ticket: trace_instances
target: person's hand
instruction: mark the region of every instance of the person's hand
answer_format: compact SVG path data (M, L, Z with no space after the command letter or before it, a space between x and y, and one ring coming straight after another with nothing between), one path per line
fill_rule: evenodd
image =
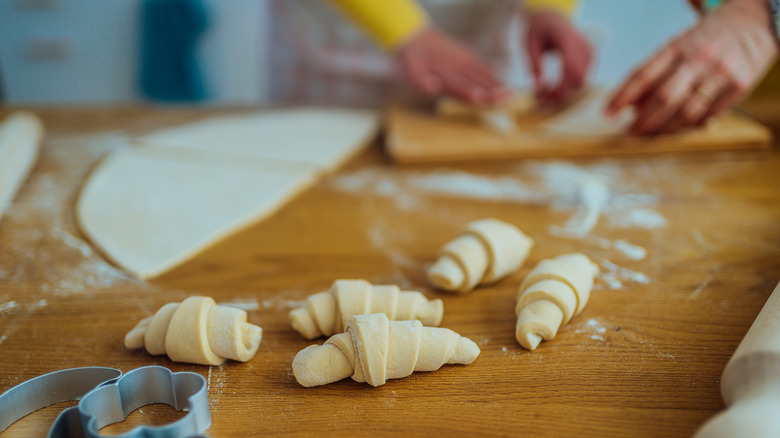
M399 49L396 55L404 77L418 90L428 95L450 94L477 106L491 105L509 96L510 92L496 76L490 68L468 49L434 27L428 27Z
M630 105L635 109L636 118L628 132L634 135L645 135L671 133L684 128L701 124L747 93L763 76L775 59L778 49L770 19L771 14L766 0L732 0L725 3L684 34L675 39L632 74L611 99L605 111L608 116L613 116Z
M528 18L528 29L526 41L528 55L537 98L542 105L556 105L566 100L584 85L592 60L592 49L587 39L573 27L569 20L557 11L549 10L533 11ZM545 73L543 69L543 55L551 52L557 54L560 58L562 67L560 77L557 83L551 84L545 82Z

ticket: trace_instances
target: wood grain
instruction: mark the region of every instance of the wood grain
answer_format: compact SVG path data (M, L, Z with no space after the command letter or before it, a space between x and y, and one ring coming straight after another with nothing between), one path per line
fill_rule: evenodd
M143 108L38 108L48 130L40 162L0 226L0 392L42 373L75 366L102 365L128 370L152 364L201 373L208 379L212 418L210 436L325 435L616 436L689 436L703 421L723 408L718 386L721 371L780 277L780 154L777 150L668 156L463 164L446 167L394 168L378 147L373 147L280 210L275 216L223 241L191 261L151 283L138 282L113 270L84 244L73 223L72 199L89 168L125 135L205 116L201 111ZM348 380L317 388L300 388L290 370L295 353L309 344L290 327L286 315L293 303L326 288L336 278L363 278L376 283L391 282L418 289L445 302L443 325L475 340L483 352L470 366L446 366L437 372L421 373L375 388ZM563 238L550 233L549 225L563 225L574 212L551 202L492 201L422 192L412 185L394 193L368 187L355 191L339 185L346 176L377 175L396 183L439 172L461 172L487 178L531 178L531 170L559 164L573 165L593 173L615 176L610 193L649 195L658 201L650 207L666 220L665 227L620 227L603 216L586 238ZM258 355L250 362L211 367L180 364L122 347L123 336L137 321L166 303L196 294L211 295L219 302L249 304L249 321L262 326L265 334ZM575 250L646 275L647 284L623 278L619 289L601 277L584 312L534 352L523 351L514 339L514 298L519 281L540 259ZM424 281L424 268L438 248L470 220L492 216L517 224L537 241L528 263L512 277L462 297L430 291ZM4 436L41 436L62 406L35 413L12 426ZM124 423L109 427L114 433L139 423L160 424L182 415L157 404L137 411ZM636 261L602 245L622 239L647 250L647 257ZM758 115L775 127L778 105L762 104Z

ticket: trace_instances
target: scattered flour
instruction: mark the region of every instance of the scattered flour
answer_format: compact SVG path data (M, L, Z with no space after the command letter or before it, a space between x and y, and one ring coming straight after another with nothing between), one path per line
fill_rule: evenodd
M254 311L260 309L260 304L256 298L248 298L246 299L237 299L230 302L221 302L217 304L221 305L231 307L239 309L246 311Z
M628 281L644 284L650 283L650 279L647 275L617 265L605 259L601 259L601 266L607 271L600 274L600 278L606 282L610 289L614 290L623 288L623 282Z
M590 339L594 340L605 341L605 339L603 336L607 330L598 320L594 319L589 319L582 328L575 329L574 332L578 334L583 333L588 335Z
M689 296L688 298L691 299L696 298L701 292L703 290L707 287L714 278L712 274L710 274Z
M32 310L36 310L47 306L48 303L46 299L41 299L39 300L31 305L30 304L30 309Z
M335 189L351 193L373 195L393 201L400 212L424 212L428 215L437 215L436 209L429 208L432 197L443 197L544 206L571 212L567 220L560 224L551 224L548 229L549 235L570 239L583 239L601 248L613 251L630 260L644 260L647 256L647 249L624 240L613 241L590 234L600 224L620 228L654 229L666 226L666 219L654 209L660 200L660 195L631 190L631 178L624 176L625 170L609 162L587 166L579 166L565 162L538 162L530 161L512 169L508 175L491 176L469 173L463 171L442 169L423 172L404 169L366 169L332 178L330 182ZM399 250L403 242L389 242L390 236L395 241L404 240L395 235L399 232L382 217L368 227L368 236L374 247L382 249L396 267L413 268L420 264ZM621 288L626 280L644 283L650 281L646 275L628 270L607 262L607 273L602 276L612 289Z
M0 266L13 268L0 269L0 278L11 283L23 283L34 277L40 284L40 292L45 294L64 295L88 293L126 281L133 281L130 277L110 265L94 252L89 244L80 238L73 218L73 206L78 190L89 171L99 159L124 142L120 134L110 132L97 135L62 137L49 140L42 151L38 167L50 170L46 173L38 174L34 173L8 211L4 219L0 241L6 242L0 255ZM78 251L79 259L73 259L73 250Z
M209 405L212 412L214 412L214 408L218 405L224 392L225 380L225 376L224 365L220 365L216 367L216 372L212 372L215 366L209 366L207 381L207 385L209 396ZM212 378L212 374L214 374L214 378Z
M0 314L2 313L9 312L19 306L16 301L12 301L14 300L0 304Z
M65 230L60 224L57 224L51 231L53 237L61 241L67 245L79 251L84 258L89 258L94 253L91 247L88 243Z
M369 228L367 233L372 245L376 248L381 248L388 257L395 267L412 268L416 267L419 263L405 255L404 253L390 245L387 241L387 237L391 232L395 238L397 235L397 227L391 227L385 220L380 220L373 223Z
M631 228L633 227L651 229L665 226L668 221L656 211L649 208L634 208L619 213L609 218L610 223L621 228Z
M645 248L632 244L624 240L616 240L613 247L625 255L629 258L635 260L641 260L645 258L647 254L647 252Z
M415 209L425 205L427 196L442 196L489 201L504 201L535 205L549 205L557 209L574 210L569 219L563 225L551 225L549 232L555 236L581 238L589 234L604 216L611 225L623 228L629 227L656 228L666 225L666 219L651 207L659 203L659 197L653 194L625 192L625 181L619 168L605 165L584 167L562 162L528 162L515 169L510 176L486 176L451 170L420 172L395 169L367 169L336 177L331 182L336 189L354 193L369 193L382 197L393 199L401 210Z
M601 237L592 235L587 237L587 240L604 249L615 249L627 257L633 260L641 260L645 258L647 254L647 252L645 248L630 243L624 240L611 241Z
M262 301L262 308L267 309L281 310L292 309L304 306L305 304L305 300L292 300L284 299L280 297L273 297Z

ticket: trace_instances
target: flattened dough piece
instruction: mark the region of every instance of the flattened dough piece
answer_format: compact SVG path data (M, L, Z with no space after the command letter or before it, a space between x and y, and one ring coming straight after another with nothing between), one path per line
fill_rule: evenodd
M271 111L239 116L211 118L154 132L136 139L139 143L232 154L276 160L310 164L322 169L334 169L353 154L356 149L369 143L378 130L379 118L374 111L329 108L325 109L304 107Z
M288 200L314 181L315 173L310 170L290 171L240 159L235 163L217 162L185 161L171 155L168 150L148 145L119 149L98 165L82 189L77 204L77 220L82 230L105 255L117 264L142 279L153 278L179 265L212 244L245 227L272 214Z
M42 122L34 113L22 111L12 113L0 123L0 220L32 168L37 158L44 131Z
M370 141L378 128L378 115L373 111L302 108L258 113L249 115L213 118L151 133L133 141L133 146L116 151L99 164L83 187L77 205L77 220L86 236L112 261L142 279L154 278L188 260L207 247L233 233L272 214L286 202L314 182L319 174L336 166Z

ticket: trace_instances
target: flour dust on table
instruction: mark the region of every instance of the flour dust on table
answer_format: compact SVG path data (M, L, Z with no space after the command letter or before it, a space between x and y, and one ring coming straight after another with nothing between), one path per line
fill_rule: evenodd
M37 292L44 296L66 296L74 294L86 294L124 282L132 281L129 277L113 267L92 251L91 246L82 239L73 219L72 202L85 177L100 158L124 142L122 135L116 132L105 132L87 136L62 136L48 141L42 150L38 165L41 171L34 174L26 184L24 191L9 208L0 231L4 251L0 252L0 279L14 283L23 283L33 277L43 280ZM41 298L35 295L30 295L34 302Z
M578 165L563 161L529 161L509 168L502 174L490 176L458 169L439 168L428 171L420 171L401 168L373 168L336 176L329 180L330 186L336 190L357 195L369 195L389 200L401 214L415 214L422 212L432 219L453 224L462 224L474 219L446 210L437 209L437 198L460 199L505 203L521 206L540 206L567 213L569 218L560 223L551 223L546 230L549 237L576 241L585 246L594 247L618 258L630 261L644 260L648 254L648 249L624 239L609 239L593 234L596 228L618 232L635 229L651 231L663 230L668 220L654 208L659 204L661 197L635 176L629 174L614 161L603 161L588 165ZM386 218L375 218L369 227L372 243L401 268L416 265L393 240L406 241ZM643 274L622 268L610 262L606 268L607 284L611 289L622 288L625 282L648 283L649 279Z

